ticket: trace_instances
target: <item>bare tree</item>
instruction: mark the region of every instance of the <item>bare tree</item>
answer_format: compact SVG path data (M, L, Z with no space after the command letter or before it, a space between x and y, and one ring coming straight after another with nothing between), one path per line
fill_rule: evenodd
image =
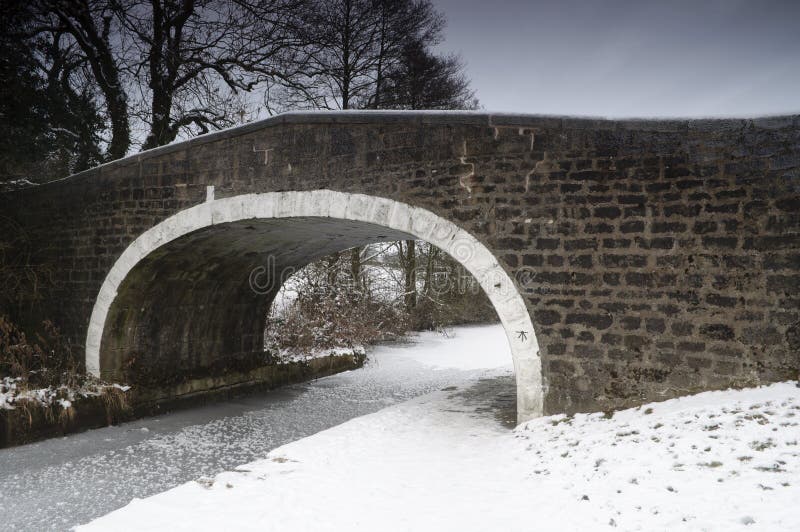
M435 45L439 40L445 22L429 0L313 0L304 16L304 38L308 55L305 72L306 83L294 87L303 89L288 97L288 106L328 109L379 108L384 72L393 69L402 59L406 44L410 39ZM361 264L362 247L355 247L350 252L351 277L358 282L362 279Z
M121 68L114 46L114 40L118 30L116 26L112 6L107 2L91 2L87 0L33 0L33 4L36 8L37 17L31 29L35 34L42 35L49 33L53 35L63 33L71 36L90 68L97 86L103 95L108 117L111 124L111 138L108 149L108 159L117 159L126 155L131 143L128 98L124 89L120 73ZM63 42L67 47L71 43Z
M147 149L172 142L183 129L192 134L232 125L237 120L236 111L229 104L239 93L251 91L262 82L271 81L291 85L303 66L302 49L298 44L296 27L305 4L305 0L263 0L256 2L241 0L112 0L113 10L136 52L127 63L128 72L135 78L145 77L148 90L141 101L146 104L142 119L150 125L143 147Z
M355 99L369 89L376 60L374 53L377 41L377 13L372 0L313 0L309 8L304 14L304 37L308 44L310 59L306 72L309 94L294 95L292 103L300 106L327 109L350 109Z
M444 20L429 0L313 0L304 17L304 38L309 57L305 72L307 80L304 86L305 91L288 102L299 107L329 109L380 108L381 83L385 72L400 60L405 43L413 39L435 45L441 38Z
M192 135L228 126L243 120L242 112L247 105L242 95L259 86L276 85L295 88L298 95L305 92L297 81L305 71L308 49L300 38L300 24L307 9L307 0L33 0L30 24L19 37L23 39L48 39L57 46L77 51L91 73L90 80L102 95L111 133L108 143L107 160L125 156L136 140L135 131L144 130L142 147L146 149L172 142L181 134ZM56 42L52 35L63 35Z
M431 2L424 0L377 0L377 7L379 11L378 43L374 93L365 106L378 109L384 107L381 99L386 73L394 70L404 61L404 51L411 42L425 43L429 47L441 43L445 21L443 15L435 10Z

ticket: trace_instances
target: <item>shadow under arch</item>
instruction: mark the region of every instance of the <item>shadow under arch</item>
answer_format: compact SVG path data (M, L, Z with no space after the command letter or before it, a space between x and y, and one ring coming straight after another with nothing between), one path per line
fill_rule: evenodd
M110 377L120 372L126 356L138 352L143 356L197 358L209 353L228 354L263 348L263 318L283 278L265 290L252 290L252 273L267 264L276 271L291 271L332 252L367 243L414 238L424 240L448 253L475 277L497 311L509 342L517 383L517 416L519 422L542 415L543 393L541 365L533 325L523 300L514 283L489 250L472 235L451 222L427 210L383 197L324 190L247 194L209 201L179 212L143 233L125 249L105 278L94 304L86 340L86 368L92 375Z

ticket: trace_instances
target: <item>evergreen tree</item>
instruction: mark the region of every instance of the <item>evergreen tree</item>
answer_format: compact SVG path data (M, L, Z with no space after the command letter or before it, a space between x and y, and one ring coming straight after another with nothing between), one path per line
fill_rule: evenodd
M98 110L90 85L84 82L84 61L69 49L60 47L60 34L54 33L47 38L19 39L19 32L30 26L33 14L27 5L18 4L3 12L1 20L0 53L0 168L0 181L7 183L25 180L37 183L65 176L96 165L102 161L100 133L103 129L103 120Z
M416 110L445 110L474 109L478 108L478 102L469 86L469 81L464 72L464 65L457 56L439 56L432 52L429 44L416 39L405 43L398 62L385 74L386 78L381 88L382 108Z

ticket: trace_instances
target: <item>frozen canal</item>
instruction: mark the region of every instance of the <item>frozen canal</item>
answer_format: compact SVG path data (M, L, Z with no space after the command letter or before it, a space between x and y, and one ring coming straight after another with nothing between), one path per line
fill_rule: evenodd
M282 389L106 428L0 451L0 522L3 530L65 530L124 506L133 499L149 496L190 480L210 476L265 456L272 449L357 417L438 389L462 385L486 375L488 368L511 367L511 358L501 325L456 328L449 339L438 333L421 333L411 344L379 347L372 352L365 368ZM469 369L452 369L451 361L458 356L460 366Z

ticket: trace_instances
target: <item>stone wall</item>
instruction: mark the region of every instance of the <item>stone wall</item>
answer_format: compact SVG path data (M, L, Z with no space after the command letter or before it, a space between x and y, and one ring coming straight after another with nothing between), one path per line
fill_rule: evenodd
M0 409L0 449L95 428L103 427L201 404L210 399L226 399L243 396L361 368L365 361L365 355L357 353L343 353L260 367L247 372L237 372L209 379L204 382L188 380L173 388L161 387L156 389L139 386L129 389L107 388L99 395L78 396L67 408L56 402L48 405L28 400L15 403L15 409Z
M0 257L3 287L1 308L29 327L50 317L81 350L96 296L111 266L136 237L174 213L206 201L206 186L214 186L217 198L256 192L327 189L375 195L422 207L461 226L493 251L526 300L541 348L548 412L608 409L702 390L796 378L800 360L800 116L751 120L657 121L617 121L462 113L291 114L147 152L47 185L0 196L0 239L8 250Z

